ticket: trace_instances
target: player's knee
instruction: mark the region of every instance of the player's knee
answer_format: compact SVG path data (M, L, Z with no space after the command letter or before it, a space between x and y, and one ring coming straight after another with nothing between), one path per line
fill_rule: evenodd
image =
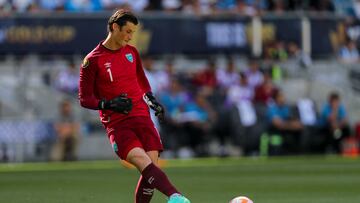
M140 171L144 171L142 170L145 169L148 165L152 163L151 159L145 155L138 155L140 156L135 156L130 159L133 161L131 161Z
M134 165L141 171L152 162L148 155L142 150L131 150L128 155L126 160Z

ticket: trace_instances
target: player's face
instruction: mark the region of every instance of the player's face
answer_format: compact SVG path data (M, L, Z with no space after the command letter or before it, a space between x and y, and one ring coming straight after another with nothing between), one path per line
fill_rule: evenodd
M330 104L332 108L336 109L339 105L340 103L339 99L332 99L334 100L330 101Z
M133 34L136 30L137 26L130 22L127 22L124 26L120 27L121 26L115 26L118 28L114 29L114 33L113 33L117 42L123 46L124 46L130 42L133 36Z
M280 105L286 104L285 103L285 98L283 94L281 93L280 92L276 99L276 102Z

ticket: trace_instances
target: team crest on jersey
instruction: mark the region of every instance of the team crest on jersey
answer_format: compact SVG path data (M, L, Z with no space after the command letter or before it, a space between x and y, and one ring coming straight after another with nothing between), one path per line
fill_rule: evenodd
M126 57L129 62L133 63L133 55L130 53L124 55L126 56Z
M116 143L114 142L112 145L114 152L118 152L118 147Z
M83 60L82 65L81 64L82 68L87 68L88 67L90 63L87 57L86 56Z

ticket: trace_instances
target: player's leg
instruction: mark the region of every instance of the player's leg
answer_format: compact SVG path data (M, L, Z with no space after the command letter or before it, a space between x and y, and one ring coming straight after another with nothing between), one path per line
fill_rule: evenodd
M135 192L135 203L149 203L151 200L154 193L154 187L145 180L141 174ZM157 151L150 151L145 153L147 153L147 154L150 158L152 162L153 163L157 166L158 166L158 162L159 152Z
M177 190L171 183L165 173L160 169L152 162L150 158L142 148L137 147L130 150L127 156L126 160L136 166L141 173L144 180L148 182L151 187L155 188L164 194L169 197L169 203L190 203L190 201L180 194Z
M170 198L170 200L182 198L187 199L182 196L177 193L179 193L176 189L170 182L165 173L154 164L149 156L145 151L143 146L148 144L140 142L138 135L140 134L144 136L153 136L157 138L156 144L149 144L151 148L146 148L146 151L162 150L162 146L158 135L151 133L152 135L143 132L144 128L137 123L133 125L132 120L127 120L127 122L107 129L108 135L111 143L116 153L121 159L126 160L135 166L141 173L145 181L150 184L151 187L158 190ZM135 128L130 128L127 126L136 126ZM178 201L179 203L184 202L190 202L188 201ZM142 141L143 139L145 137L140 136ZM170 196L173 195L173 198Z
M172 195L171 195L168 202L171 203L190 203L190 201L188 199L181 195L177 193L176 193ZM150 151L146 152L151 159L153 163L157 166L158 166L159 152L157 151ZM145 180L144 182L146 182Z
M137 167L140 172L148 165L153 162L152 161L142 148L143 147L139 140L134 131L129 128L128 126L133 124L131 119L126 123L120 123L111 128L107 129L109 139L114 151L122 160L126 160L129 151L134 150L131 152L137 156L132 156L132 159L138 161L135 165L133 161L130 162ZM154 187L149 184L141 175L137 185L136 191L140 191L135 194L135 203L146 203L150 202L153 193ZM153 157L153 155L150 156ZM156 159L153 160L156 161Z
M139 140L143 143L144 149L147 153L153 162L153 163L157 163L158 161L159 156L159 152L163 150L163 146L161 141L160 136L158 131L153 123L150 118L142 118L138 123L142 125L136 125L138 126L135 131L139 137ZM183 196L178 193L173 193L169 198L169 202L174 203L191 202L188 200Z
M153 163L152 162L150 158L142 148L137 147L132 149L131 149L127 155L127 156L126 160L134 165L141 173L146 182L149 183L151 187L158 189L161 192L169 197L173 194L178 192L175 187L171 184L169 180L163 171L160 169Z
M152 162L153 163L158 167L159 167L158 162L159 156L159 152L156 150L152 151L149 151L145 153L150 157L150 158Z

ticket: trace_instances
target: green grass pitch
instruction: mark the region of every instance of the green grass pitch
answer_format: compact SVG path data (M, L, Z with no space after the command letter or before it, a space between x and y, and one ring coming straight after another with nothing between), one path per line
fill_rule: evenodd
M181 191L192 200L192 203L227 203L232 197L243 195L250 197L256 203L360 203L360 159L354 159L331 156L323 156L321 157L288 157L266 158L232 158L222 159L214 158L187 160L169 160L164 169L170 178ZM0 164L0 202L9 203L110 203L118 202L125 203L133 203L133 191L138 178L138 172L133 169L126 169L117 161L91 161L89 162L52 163ZM152 202L157 203L166 203L166 198L157 191Z

